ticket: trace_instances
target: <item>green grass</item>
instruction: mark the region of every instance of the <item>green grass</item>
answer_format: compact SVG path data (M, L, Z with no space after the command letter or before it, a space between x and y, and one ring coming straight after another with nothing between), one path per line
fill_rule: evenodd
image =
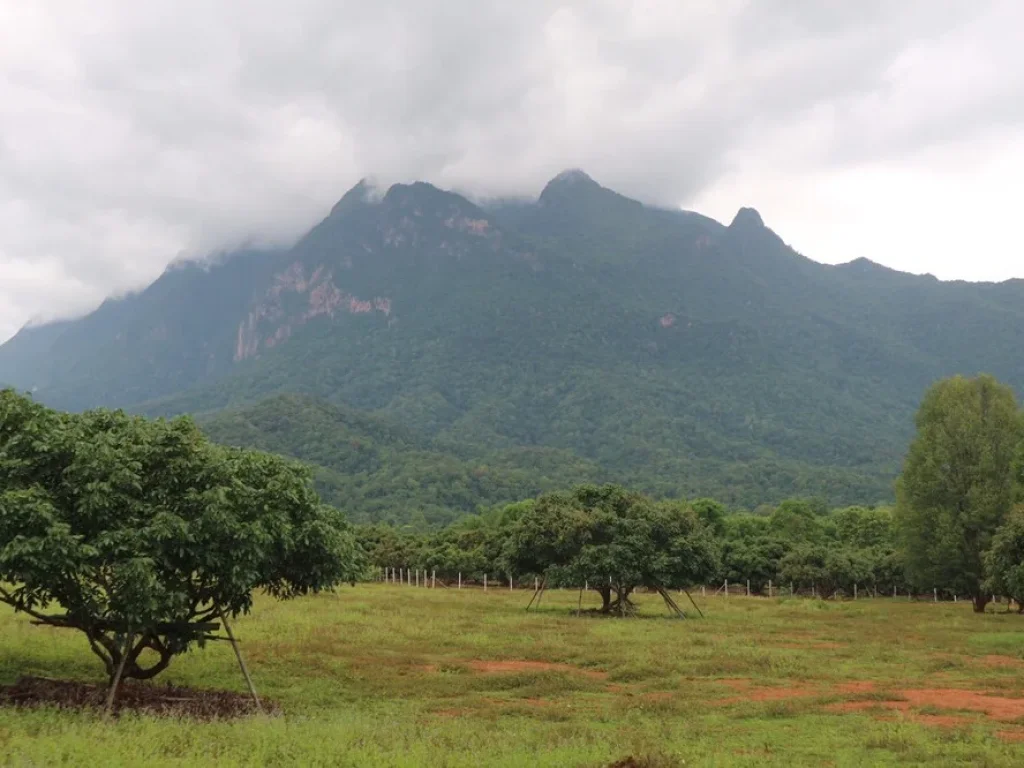
M548 591L539 612L524 612L528 593L362 585L329 595L283 603L264 598L235 628L261 694L278 702L284 715L207 723L127 715L111 723L90 712L0 709L0 762L12 765L133 765L530 766L601 766L629 755L649 758L652 766L693 765L1024 765L1024 744L1006 740L1008 734L1024 736L1024 720L997 719L942 699L916 704L900 692L927 689L967 689L1007 698L1024 697L1024 616L991 614L974 616L968 604L935 604L877 599L841 603L732 597L700 599L708 618L685 621L666 619L657 596L639 595L642 616L634 620L575 617L576 592ZM36 627L5 609L0 614L0 682L13 682L21 673L99 681L101 670L83 638L72 632ZM197 687L245 690L229 646L214 644L176 660L160 680ZM479 662L514 661L552 662L552 669L534 664L482 672ZM933 723L946 712L963 719L952 726ZM849 701L864 709L839 711Z

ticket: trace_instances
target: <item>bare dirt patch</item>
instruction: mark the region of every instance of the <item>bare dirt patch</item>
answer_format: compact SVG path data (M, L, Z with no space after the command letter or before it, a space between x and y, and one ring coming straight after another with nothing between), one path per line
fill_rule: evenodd
M850 681L843 683L837 684L833 690L838 693L849 694L861 694L874 692L876 685L873 681Z
M186 717L205 720L239 717L257 713L255 706L250 696L228 691L202 690L171 686L159 686L125 681L113 708L115 714L125 711L130 711L174 717ZM12 685L0 686L0 706L14 706L25 707L48 706L77 709L103 709L107 693L106 686L37 677L24 676ZM272 702L262 700L264 712L278 713L278 707Z
M953 710L964 710L984 713L991 719L1005 721L1013 721L1024 716L1024 699L995 696L977 692L959 689L920 689L899 691L901 695L914 707L936 707Z
M869 700L840 702L827 705L825 710L835 712L850 712L871 710L900 711L907 717L917 722L944 727L954 727L971 723L971 718L961 715L924 713L916 711L924 708L978 713L993 721L1012 722L1024 717L1024 698L1013 698L960 689L944 689L906 689L898 692L899 700Z
M1024 660L1018 658L1002 655L987 655L978 659L978 663L988 667L1020 667L1024 666Z
M598 670L584 669L565 664L537 661L478 661L467 662L467 666L475 672L486 674L494 674L528 672L561 672L578 674L595 679L603 679L607 678L607 673Z
M741 695L718 700L713 703L722 706L745 702L758 702L779 701L816 695L816 691L810 688L801 686L780 686L776 687L760 686L754 686L749 679L738 678L719 681Z

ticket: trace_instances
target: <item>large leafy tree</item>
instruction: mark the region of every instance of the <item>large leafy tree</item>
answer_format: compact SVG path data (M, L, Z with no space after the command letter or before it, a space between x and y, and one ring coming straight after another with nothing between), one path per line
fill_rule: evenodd
M0 600L46 624L82 631L112 677L148 679L164 671L174 656L207 639L219 620L250 611L256 589L283 599L328 588L358 576L361 557L340 513L320 504L305 468L264 453L223 448L209 443L189 419L151 421L117 412L99 411L78 415L56 413L10 391L0 392L0 584Z
M568 493L554 493L541 496L533 506L522 513L511 527L504 556L510 568L522 573L535 573L553 577L559 582L581 585L588 582L602 595L602 612L633 612L630 596L637 587L660 589L689 586L713 576L719 568L718 550L711 531L692 509L685 505L655 502L645 496L612 485L600 486L581 486Z
M920 587L938 586L972 596L975 611L984 612L989 593L984 587L983 555L1011 508L1013 496L1013 462L1022 438L1021 419L1013 391L987 375L971 379L958 376L938 382L927 391L916 418L917 435L910 447L897 488L896 521L901 535L909 579Z

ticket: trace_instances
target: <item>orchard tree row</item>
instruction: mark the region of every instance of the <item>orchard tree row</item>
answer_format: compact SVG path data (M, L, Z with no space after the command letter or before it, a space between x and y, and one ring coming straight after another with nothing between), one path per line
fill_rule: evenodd
M715 500L656 501L614 486L579 488L572 492L551 493L472 516L436 533L418 534L386 526L357 528L357 537L372 563L379 567L436 571L443 579L492 577L521 579L547 578L551 584L578 586L589 582L603 591L606 611L613 607L607 584L620 601L638 584L673 587L727 580L763 592L771 582L827 595L851 595L856 587L873 592L903 591L968 596L980 612L994 593L1024 603L1024 433L1021 415L1012 391L987 375L972 379L956 377L938 382L926 394L916 419L917 432L897 485L895 507L853 507L831 510L805 500L788 500L766 514L733 513Z

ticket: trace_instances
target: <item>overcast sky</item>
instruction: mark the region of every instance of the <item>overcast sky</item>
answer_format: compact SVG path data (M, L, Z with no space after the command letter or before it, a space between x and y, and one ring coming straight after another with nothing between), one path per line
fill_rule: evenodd
M1024 200L1024 3L1019 0L579 0L357 0L90 0L0 0L0 340L30 319L86 311L107 295L146 285L173 259L254 242L288 242L321 217L348 187L367 174L385 182L421 179L479 194L537 194L547 179L566 167L582 167L603 184L648 202L691 208L728 222L740 205L756 206L768 225L806 256L833 263L864 256L899 269L974 280L1024 277L1020 208Z

